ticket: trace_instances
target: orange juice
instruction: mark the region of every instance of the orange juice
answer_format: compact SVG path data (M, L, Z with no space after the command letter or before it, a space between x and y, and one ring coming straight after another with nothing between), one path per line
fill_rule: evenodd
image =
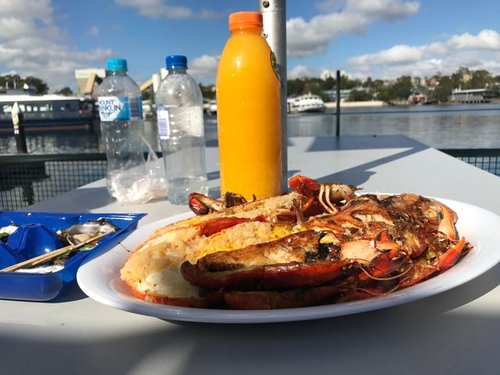
M216 84L217 102L217 116L221 185L221 194L228 192L238 193L250 199L255 195L258 199L282 194L281 148L280 82L273 65L274 57L269 46L262 35L262 15L257 12L240 12L231 14L229 18L229 27L231 34L222 53L218 68Z

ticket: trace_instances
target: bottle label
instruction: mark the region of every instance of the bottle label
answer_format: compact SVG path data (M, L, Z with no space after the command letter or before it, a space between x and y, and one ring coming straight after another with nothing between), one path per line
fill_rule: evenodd
M271 53L271 57L270 55L271 65L273 70L275 74L277 79L281 82L280 75L278 67L277 60L276 56L272 50Z
M159 136L161 140L166 140L170 139L173 133L184 136L193 137L204 137L204 128L203 111L201 107L195 106L184 106L180 107L176 106L159 106L157 109L157 120Z
M165 108L159 107L157 110L157 115L158 131L160 139L161 140L168 140L170 137L170 132L169 111Z
M140 96L136 96L138 97L129 97L130 111L130 118L133 119L142 119L143 115L142 97Z
M98 97L99 114L101 121L124 121L142 119L142 100L141 96L135 97L104 96L106 97Z

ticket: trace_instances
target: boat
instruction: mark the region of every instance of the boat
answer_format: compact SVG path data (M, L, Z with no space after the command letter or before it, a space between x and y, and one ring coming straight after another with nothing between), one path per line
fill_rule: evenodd
M469 104L472 103L489 103L491 98L493 97L493 91L487 88L477 89L463 89L465 90L460 89L453 89L451 96L449 97L449 101L453 103Z
M216 115L217 111L217 107L216 100L214 100L204 99L203 104L203 109L205 114L211 116L212 116Z
M151 99L147 99L142 101L142 115L144 120L155 119L156 117L156 107L152 100Z
M287 99L287 108L289 113L296 113L319 112L324 112L326 107L324 102L320 96L309 93L304 95L299 96L290 98Z
M15 121L19 124L28 129L37 129L41 130L45 128L63 127L88 126L92 124L95 114L94 103L82 97L75 97L59 95L36 95L16 94L14 95L0 95L0 130L11 130Z

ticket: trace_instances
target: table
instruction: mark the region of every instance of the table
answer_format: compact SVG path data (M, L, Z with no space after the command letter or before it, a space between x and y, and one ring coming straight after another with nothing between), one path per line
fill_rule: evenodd
M359 374L365 373L404 374L496 374L500 373L500 286L500 265L474 280L447 292L415 302L377 311L335 318L291 323L248 325L228 325L170 322L117 310L98 303L85 296L76 285L58 300L45 303L17 301L0 301L0 367L2 373L133 374ZM288 153L289 174L302 174L325 181L339 181L360 186L365 191L390 192L413 192L424 195L444 197L470 203L500 214L500 179L494 176L408 138L400 136L343 136L339 138L290 138ZM101 180L33 206L30 210L74 212L148 212L141 225L187 210L185 206L174 206L165 201L133 206L122 206L109 197ZM216 192L218 185L217 148L213 144L206 150L211 192Z

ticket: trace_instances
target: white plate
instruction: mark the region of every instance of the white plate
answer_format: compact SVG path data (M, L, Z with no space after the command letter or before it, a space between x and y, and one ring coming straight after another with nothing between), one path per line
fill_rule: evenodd
M457 225L460 235L464 236L474 246L473 250L456 265L441 275L411 287L386 295L374 298L345 303L299 308L268 310L252 310L248 311L179 307L149 303L135 298L119 278L119 272L129 254L126 249L132 249L147 238L152 231L171 222L191 216L191 214L184 214L161 220L139 228L123 241L123 246L119 245L94 259L90 259L81 266L77 274L77 280L82 290L91 298L106 305L130 312L168 320L219 323L263 323L308 320L346 315L380 309L410 302L440 293L470 281L496 265L500 260L500 232L500 217L484 209L465 203L444 199L439 199L457 212L459 218Z

